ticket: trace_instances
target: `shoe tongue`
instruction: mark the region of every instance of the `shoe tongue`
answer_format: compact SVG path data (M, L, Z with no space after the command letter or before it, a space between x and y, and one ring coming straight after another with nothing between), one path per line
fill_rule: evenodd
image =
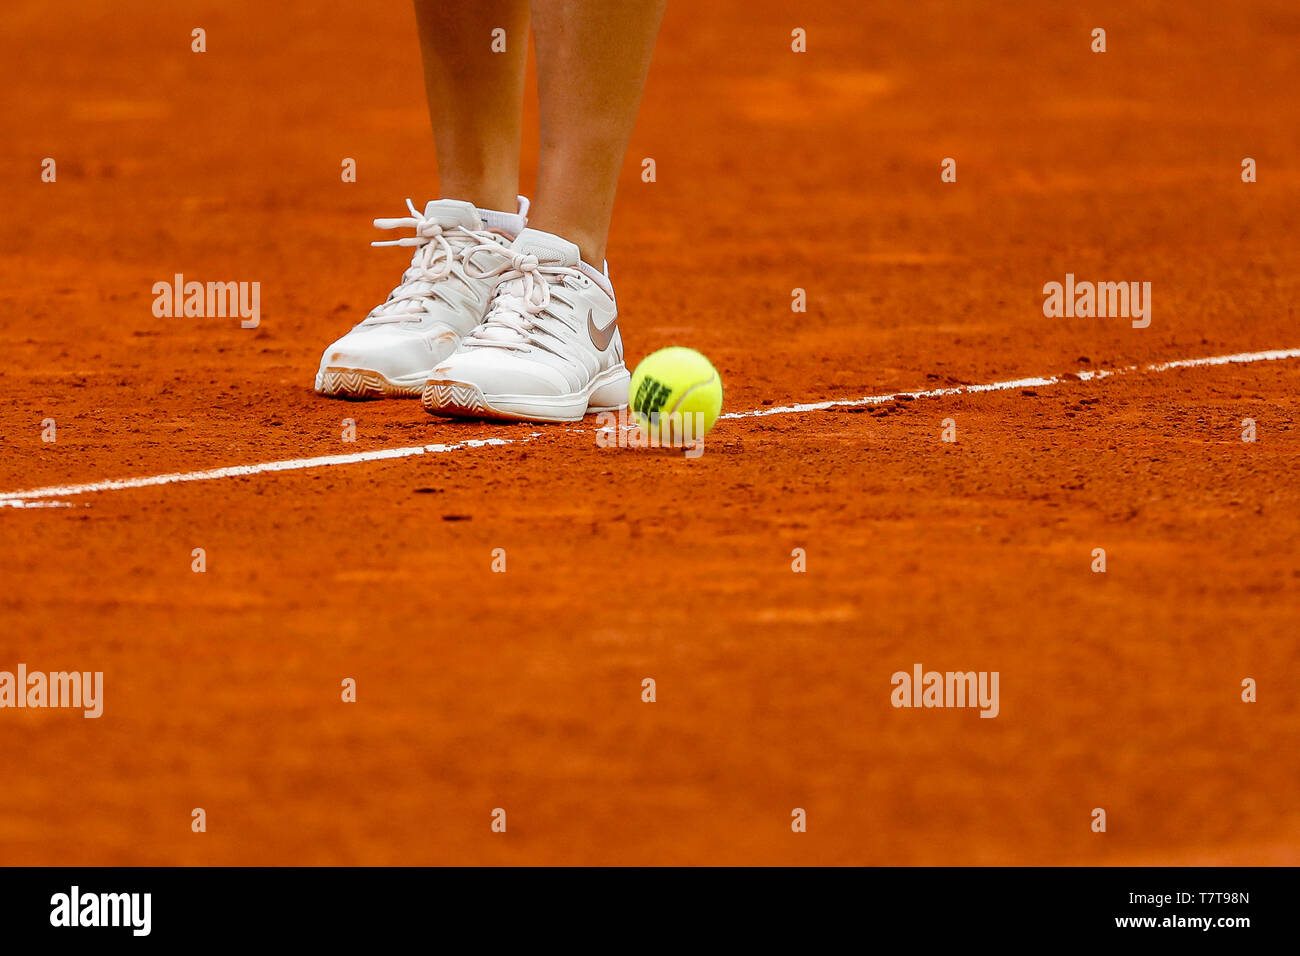
M457 200L440 199L428 201L424 211L424 217L435 221L444 228L452 228L459 226L474 230L484 229L482 218L474 205L468 202Z
M509 212L487 209L480 207L477 211L483 223L485 228L501 233L512 240L525 228L527 219L526 214L530 204L526 198L519 196L518 200L517 211Z
M514 251L533 255L541 263L577 268L580 261L580 253L577 245L558 236L526 227L516 238L512 246Z
M424 217L434 221L446 231L459 226L478 231L484 228L479 212L473 204L463 201L442 199L429 201L424 209ZM408 295L397 302L386 302L377 307L372 314L382 316L423 316L427 312L420 300L410 295L425 296L432 294L434 287L433 283L422 280L409 280L409 272L402 277ZM412 256L412 267L429 256L432 251L442 255L437 246L427 244L415 249Z

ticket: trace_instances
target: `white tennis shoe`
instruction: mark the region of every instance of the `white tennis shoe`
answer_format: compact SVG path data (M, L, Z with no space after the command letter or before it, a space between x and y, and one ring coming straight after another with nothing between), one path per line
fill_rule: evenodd
M430 200L421 215L408 198L409 217L373 220L380 229L415 228L413 237L371 243L375 246L415 246L415 251L399 285L365 319L324 351L315 380L315 390L322 395L350 398L418 397L433 369L455 351L462 338L482 321L500 277L497 268L501 254L524 227L530 202L521 196L516 214L478 209L466 201Z
M588 413L626 407L630 376L624 364L616 303L608 275L581 261L578 246L556 235L524 228L496 268L500 280L484 322L463 339L457 351L435 368L423 392L423 407L433 415L549 422L575 422Z

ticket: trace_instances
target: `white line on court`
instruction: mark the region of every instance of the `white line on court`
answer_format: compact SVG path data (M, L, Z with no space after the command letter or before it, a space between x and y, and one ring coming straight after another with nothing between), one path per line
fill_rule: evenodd
M1300 349L1282 349L1171 361L1140 366L1135 365L1109 370L1082 370L1073 374L1076 380L1057 376L1035 377L975 385L964 385L863 397L855 400L836 400L722 414L721 419L735 419L823 410L834 407L846 407L881 404L908 397L915 399L940 397L1024 388L1049 386L1072 380L1091 381L1115 375L1152 372L1157 373L1175 369L1280 360L1300 357Z
M231 466L193 472L173 473L138 478L114 479L82 484L57 486L0 494L0 507L31 507L31 500L199 481L248 476L267 473L408 457L425 454L448 452L469 448L505 445L531 440L542 433L534 433L523 439L492 438L449 444L433 444L390 449L381 449L355 453L278 461L248 465Z
M134 478L104 480L90 483L46 487L0 494L0 507L23 508L40 506L36 500L103 492L255 475L267 473L351 464L488 447L528 443L544 433L534 432L522 438L513 439L495 438L470 440L449 444L432 444L294 459ZM956 386L768 408L723 414L720 419L738 419L824 410L830 408L881 404L903 398L921 399L1056 385L1063 382L1096 380L1112 376L1136 373L1157 373L1178 369L1250 363L1300 358L1300 348L1239 353L1130 366L1107 370L1081 370L1068 379L1063 376L1032 377L982 384ZM64 501L43 506L68 506Z

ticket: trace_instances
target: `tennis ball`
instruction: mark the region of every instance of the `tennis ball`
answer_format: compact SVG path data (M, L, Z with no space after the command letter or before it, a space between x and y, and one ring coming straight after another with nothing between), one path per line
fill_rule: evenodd
M697 351L683 347L668 347L655 352L644 358L635 369L629 387L629 405L639 423L660 443L675 446L702 439L715 423L722 407L723 389L720 376L706 357Z

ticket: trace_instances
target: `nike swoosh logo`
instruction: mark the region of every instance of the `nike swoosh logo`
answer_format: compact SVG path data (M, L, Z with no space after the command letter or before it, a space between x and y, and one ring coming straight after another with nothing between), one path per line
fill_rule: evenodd
M608 326L603 329L597 328L593 321L594 309L589 309L587 328L592 343L602 352L607 350L618 327L618 318L616 314Z

